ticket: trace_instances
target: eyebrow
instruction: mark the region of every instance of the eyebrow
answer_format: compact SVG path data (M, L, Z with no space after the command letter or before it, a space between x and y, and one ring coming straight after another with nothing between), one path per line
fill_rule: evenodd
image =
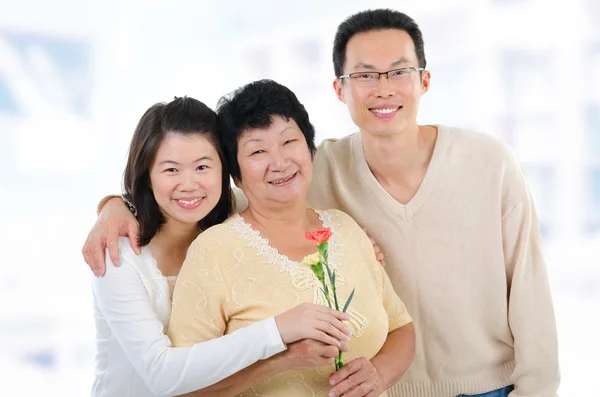
M264 139L258 138L252 138L245 141L242 146L245 146L250 143L255 142L260 142L264 141ZM282 134L288 130L293 129L298 129L294 126L288 126L279 132Z
M354 69L366 69L373 70L377 69L372 65L367 63L362 62L358 62L354 67ZM389 66L394 67L399 66L403 64L409 63L409 59L403 57L393 63Z
M172 160L164 160L159 163L159 165L170 164L179 165L181 164L177 162ZM192 162L195 163L206 160L212 161L213 159L209 156L204 156Z

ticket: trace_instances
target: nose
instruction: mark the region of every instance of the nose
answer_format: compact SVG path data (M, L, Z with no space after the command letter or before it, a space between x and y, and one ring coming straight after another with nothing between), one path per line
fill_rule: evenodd
M193 191L199 188L200 183L199 182L199 178L198 174L194 171L186 171L181 174L181 178L179 186L179 190L188 192Z
M379 97L386 98L395 95L396 91L394 84L390 81L388 75L381 75L379 80L376 86L376 95Z
M281 147L271 148L270 152L271 156L270 161L270 167L271 171L278 172L286 170L290 163L289 159Z

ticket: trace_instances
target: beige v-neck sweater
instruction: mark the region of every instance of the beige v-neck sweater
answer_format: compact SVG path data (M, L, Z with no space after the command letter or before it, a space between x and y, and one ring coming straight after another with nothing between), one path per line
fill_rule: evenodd
M365 160L360 133L337 140L326 140L319 147L314 163L314 174L307 205L316 208L337 208L351 215L377 241L386 257L386 270L397 293L405 304L414 322L417 334L415 360L399 383L390 390L390 395L408 397L453 397L461 393L477 394L515 383L515 390L510 396L555 396L559 381L556 328L537 218L521 167L508 148L490 136L437 125L438 136L429 168L417 193L406 205L400 204L378 183Z

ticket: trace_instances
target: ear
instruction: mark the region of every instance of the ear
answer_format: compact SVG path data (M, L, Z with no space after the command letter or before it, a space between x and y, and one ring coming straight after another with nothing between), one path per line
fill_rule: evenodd
M421 86L422 94L424 94L429 91L430 83L431 73L427 70L422 71Z
M333 82L333 87L336 93L336 95L341 102L346 103L345 101L343 89L343 80L341 79L335 79Z

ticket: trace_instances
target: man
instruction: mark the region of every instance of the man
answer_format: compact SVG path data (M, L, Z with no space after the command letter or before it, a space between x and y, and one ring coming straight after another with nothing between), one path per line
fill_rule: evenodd
M541 253L541 240L537 218L524 176L516 159L506 147L489 136L444 126L419 126L416 121L420 99L430 88L430 74L427 70L422 35L417 23L401 12L380 9L358 13L350 17L339 26L335 37L333 55L336 78L333 84L337 97L347 105L350 115L361 132L336 140L326 140L318 147L308 205L319 208L338 208L348 213L364 226L386 253L387 271L397 293L405 303L414 321L417 336L415 360L400 381L388 391L391 396L399 396L556 396L559 380L556 328L545 265ZM112 200L100 217L84 248L84 253L92 268L99 267L91 257L101 251L107 238L109 249L113 248L118 234L136 230L130 214L124 215L120 200ZM360 380L347 375L357 370L348 365L332 376L331 395L338 396Z

